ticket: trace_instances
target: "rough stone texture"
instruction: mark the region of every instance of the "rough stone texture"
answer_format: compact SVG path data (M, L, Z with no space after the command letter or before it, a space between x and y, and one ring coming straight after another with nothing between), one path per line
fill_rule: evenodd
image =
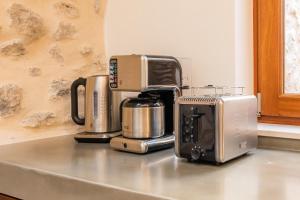
M50 84L49 95L50 93L50 99L52 100L56 100L62 97L69 96L70 92L70 88L71 84L70 81L63 79L56 79L58 80L53 80Z
M52 45L49 50L49 53L53 59L55 59L57 62L62 63L64 62L64 58L61 54L61 49L57 46L59 45Z
M100 54L96 56L96 60L95 64L96 64L101 68L108 66L107 65L107 60L105 55L104 54Z
M71 23L64 22L60 22L56 31L54 34L54 37L56 41L58 41L66 39L72 39L74 35L77 31L76 32L76 27Z
M44 126L49 126L54 124L55 122L56 115L52 112L37 112L39 113L35 113L26 117L21 121L21 125L24 127L29 128L38 128Z
M23 43L21 39L14 39L12 40L11 40L4 42L0 44L0 51L1 55L8 56L21 56L25 54L26 52L26 50Z
M49 134L66 133L75 133L78 126L70 120L70 104L69 89L72 81L78 77L84 77L108 72L104 66L100 66L101 62L97 56L104 54L104 30L103 25L104 9L106 4L106 0L99 0L97 5L100 9L98 15L95 11L95 0L55 0L51 1L21 0L12 1L6 0L0 0L0 25L2 29L0 33L0 86L7 83L13 83L22 88L23 97L20 112L12 112L13 116L0 120L0 141L3 135L10 137L18 137L18 133L22 134L22 138L26 133L30 137L34 135L44 135L47 131ZM21 122L27 114L42 113L46 111L50 111L56 114L55 123L51 126L39 126L35 129L27 128L23 128ZM68 35L66 39L61 39L65 35L64 31L57 31L58 42L54 36L61 22L70 23L76 25L76 33ZM0 107L1 113L5 112L8 113L13 111L3 111L3 106L6 108L10 100L5 101L1 100ZM64 85L65 81L60 81L60 77L71 82ZM80 91L79 96L79 101L82 96ZM0 118L4 115L11 115L9 114L1 114ZM80 68L83 66L88 66L85 68Z
M63 117L62 122L64 124L74 123L73 122L71 115L67 115Z
M286 0L285 3L285 92L290 93L300 93L300 38L300 7L299 0Z
M35 77L42 75L41 74L41 69L37 67L30 67L28 70L30 76Z
M61 1L63 2L56 2L58 3L54 4L54 8L56 9L58 13L63 15L68 18L75 18L79 17L79 9L72 4L67 2Z
M100 12L100 0L95 0L95 5L94 3L95 7L95 12L98 13Z
M45 32L45 28L41 16L26 8L22 5L20 4L14 3L8 10L11 20L11 27L16 28L17 32L23 35L24 35L27 40L32 41L37 39L43 36Z
M105 74L107 69L106 66L107 66L107 62L105 56L101 54L94 57L91 63L86 64L82 66L78 69L75 70L77 73L83 75L81 76L85 76L89 74Z
M92 54L93 50L92 47L88 46L89 45L84 45L83 47L82 45L80 52L82 56L87 56L91 54Z
M0 117L7 117L12 115L16 113L21 109L22 95L22 89L16 85L14 84L6 84L0 86Z

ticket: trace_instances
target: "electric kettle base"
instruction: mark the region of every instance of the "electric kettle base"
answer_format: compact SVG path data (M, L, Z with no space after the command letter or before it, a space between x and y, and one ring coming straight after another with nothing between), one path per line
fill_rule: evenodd
M81 132L76 134L75 134L74 138L77 142L82 143L109 143L111 139L112 138L121 135L121 132L105 133L99 133L85 132Z
M145 154L151 152L157 151L174 147L175 137L174 135L167 135L159 138L151 139L134 139L126 138L122 136L112 138L110 142L110 146L115 149L118 150L123 151L140 154Z

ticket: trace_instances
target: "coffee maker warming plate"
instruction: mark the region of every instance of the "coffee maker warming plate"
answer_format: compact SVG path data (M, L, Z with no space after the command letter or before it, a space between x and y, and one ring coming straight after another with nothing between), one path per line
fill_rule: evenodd
M126 138L121 136L112 138L110 142L110 146L115 149L123 151L135 153L140 154L145 154L151 152L169 148L171 148L174 146L175 136L173 135L167 135L162 137L153 139L134 139Z

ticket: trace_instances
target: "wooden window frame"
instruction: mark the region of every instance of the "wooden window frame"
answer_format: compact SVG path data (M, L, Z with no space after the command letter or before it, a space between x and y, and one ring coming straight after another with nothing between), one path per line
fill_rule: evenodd
M281 124L300 125L300 95L296 95L284 94L284 25L284 0L254 0L253 12L254 14L254 94L262 93L261 108L261 117L258 118L259 122ZM271 76L265 74L273 74Z

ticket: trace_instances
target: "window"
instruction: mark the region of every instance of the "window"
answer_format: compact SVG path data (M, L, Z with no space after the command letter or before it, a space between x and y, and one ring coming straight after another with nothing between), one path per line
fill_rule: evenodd
M285 0L284 17L284 55L284 93L289 94L300 94L300 0Z
M261 94L261 117L258 119L262 122L289 124L295 124L300 125L300 1L296 0L255 0L254 10L255 32L255 56L256 92Z

